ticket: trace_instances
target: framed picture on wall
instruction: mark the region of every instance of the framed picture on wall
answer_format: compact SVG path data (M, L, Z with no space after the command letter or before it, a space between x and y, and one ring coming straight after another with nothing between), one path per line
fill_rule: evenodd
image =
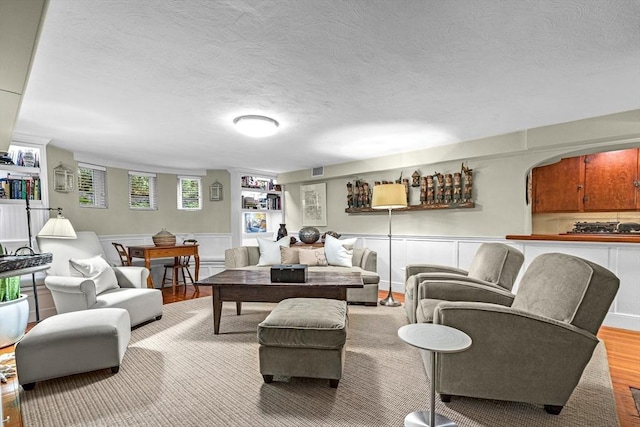
M266 213L245 213L244 215L245 233L261 233L267 231L267 222Z
M301 186L302 218L302 226L327 226L326 199L326 183L321 183L319 184L305 185Z

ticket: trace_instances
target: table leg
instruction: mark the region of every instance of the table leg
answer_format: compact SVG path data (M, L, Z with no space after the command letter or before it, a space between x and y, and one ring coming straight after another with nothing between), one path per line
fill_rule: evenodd
M237 303L236 301L236 311L238 316L241 315L242 302L238 301Z
M149 275L147 279L147 287L152 289L155 288L155 284L154 284L151 272L151 263L150 258L148 252L145 251L145 266L148 270L149 271Z
M457 424L444 415L436 413L435 408L435 395L436 371L436 352L430 350L431 372L430 380L431 384L430 389L430 411L417 411L407 415L405 418L404 423L405 427L423 427L427 426L432 427L457 427Z
M434 427L435 425L435 413L436 415L435 406L435 394L436 372L437 374L436 365L436 351L430 351L431 369L431 376L430 380L431 385L430 387L431 391L430 396L430 419L429 426Z
M221 291L220 286L213 286L212 293L213 312L214 334L219 334L220 323L221 317L222 308Z

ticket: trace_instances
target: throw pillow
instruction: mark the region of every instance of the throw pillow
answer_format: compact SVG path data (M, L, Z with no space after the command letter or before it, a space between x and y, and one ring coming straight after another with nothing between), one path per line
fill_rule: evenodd
M300 263L298 251L298 248L280 247L281 259L281 264L298 264Z
M280 247L289 247L290 243L290 236L286 236L275 242L267 239L257 238L260 256L257 266L267 266L280 264L281 258Z
M96 288L96 296L110 289L116 289L119 287L115 273L112 268L108 263L101 255L98 255L93 257L85 259L69 259L70 270L71 274L77 277L82 277L91 279L94 281Z
M324 249L320 248L314 249L301 249L298 251L299 255L300 264L305 264L309 266L327 266L328 264L325 256Z
M333 266L352 267L353 248L354 248L357 238L339 240L330 235L325 235L325 243L324 250L328 264Z

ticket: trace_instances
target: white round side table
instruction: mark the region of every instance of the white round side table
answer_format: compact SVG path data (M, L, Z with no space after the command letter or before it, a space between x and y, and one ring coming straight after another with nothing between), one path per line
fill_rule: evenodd
M436 353L454 353L463 351L467 349L471 346L472 342L471 338L465 333L457 329L443 325L427 323L419 323L402 326L398 331L398 336L405 342L415 347L430 351L431 371L431 382L430 411L417 411L406 415L404 423L405 427L422 427L426 426L433 427L441 426L448 427L456 427L457 425L451 420L445 416L435 412L435 401L436 365Z

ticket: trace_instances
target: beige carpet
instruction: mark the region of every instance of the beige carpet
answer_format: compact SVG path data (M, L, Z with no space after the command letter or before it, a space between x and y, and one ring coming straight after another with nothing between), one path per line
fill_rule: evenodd
M403 308L350 306L350 332L344 377L337 389L331 389L325 380L295 379L264 385L258 368L256 326L267 315L273 304L244 303L242 316L235 316L235 304L224 303L220 336L213 335L211 297L165 305L163 319L135 329L119 373L114 375L107 370L38 383L33 391L20 393L25 427L45 426L402 426L405 414L427 408L429 385L418 350L403 343L397 336L397 329L406 323ZM463 398L456 399L446 405L437 399L437 410L463 426L618 426L614 401L604 348L600 345L583 378L560 416L547 415L541 406Z

